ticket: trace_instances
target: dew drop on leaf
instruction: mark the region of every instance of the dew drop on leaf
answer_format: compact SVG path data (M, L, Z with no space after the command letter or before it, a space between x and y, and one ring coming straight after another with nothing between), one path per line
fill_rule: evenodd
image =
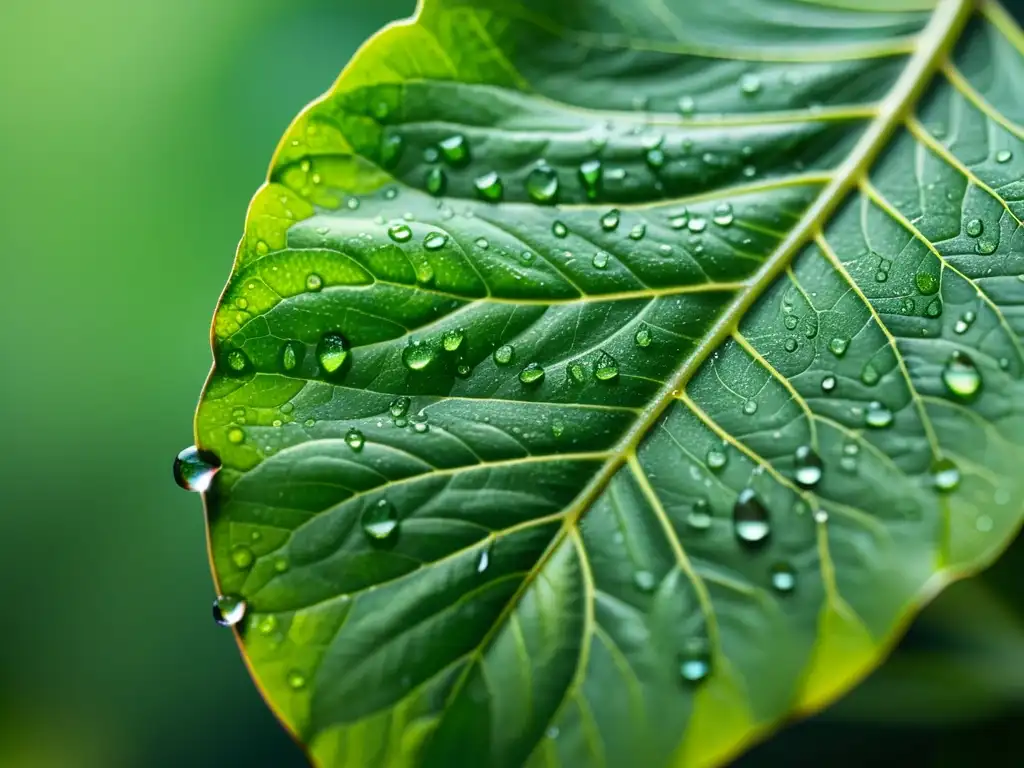
M244 373L250 366L250 361L243 351L238 349L234 349L229 351L225 357L226 364L230 372L237 374Z
M605 251L599 251L594 254L592 261L593 266L598 269L603 269L607 267L611 255Z
M706 465L712 470L716 471L724 468L728 460L728 456L723 446L714 446L708 450L706 457Z
M245 432L241 429L236 427L228 430L227 434L227 438L230 443L237 445L242 443L245 438Z
M770 521L768 512L751 487L741 490L734 505L733 514L733 525L736 538L744 545L748 547L756 547L765 543L770 534Z
M400 243L408 242L412 236L412 230L405 224L396 224L389 227L388 232L389 237L394 241Z
M465 331L461 328L446 330L442 337L442 345L445 351L452 352L457 351L463 343L465 336Z
M791 353L796 351L798 347L798 343L796 339L792 338L788 338L784 343L784 351Z
M926 296L935 294L939 288L939 281L937 277L930 272L922 271L916 274L915 279L915 284L918 290L921 294Z
M878 383L880 377L876 368L869 362L862 368L860 376L862 383L868 386L873 386Z
M717 226L728 227L734 222L734 216L732 206L728 203L721 203L714 209L713 221Z
M317 273L310 273L306 279L306 287L308 291L315 292L320 291L323 286L323 280Z
M894 413L878 401L872 401L868 406L865 413L865 425L874 429L881 429L889 427L893 423L894 417Z
M409 410L411 403L410 397L405 396L401 396L390 402L389 411L393 419L400 419L405 417Z
M629 233L629 238L636 241L642 240L646 234L646 225L642 223L638 223L632 227Z
M425 183L426 188L429 193L436 196L443 195L447 187L447 178L443 168L435 167L427 171Z
M365 439L363 433L359 430L355 428L350 428L345 436L345 441L351 450L357 452L361 451L365 443Z
M792 566L787 563L781 562L773 565L770 570L769 575L771 585L774 590L782 594L787 594L792 592L796 586L796 572Z
M385 542L396 536L399 530L399 519L397 511L393 505L385 499L381 499L366 508L361 516L360 522L365 535L373 542Z
M439 232L432 232L425 237L424 242L424 248L429 251L436 251L442 249L447 244L449 239L446 234Z
M514 350L513 346L507 344L501 346L494 351L493 358L496 364L501 365L507 365L512 361Z
M317 358L320 364L328 374L337 372L345 362L348 356L348 345L346 340L341 334L333 333L328 333L323 335L317 347Z
M808 445L801 445L796 450L794 455L795 463L795 478L798 485L805 488L812 488L820 482L823 474L823 464L821 459L815 451Z
M253 552L246 545L237 545L231 549L231 558L232 562L237 569L244 570L249 568L253 565L254 557Z
M235 626L241 622L245 615L247 607L246 601L239 597L231 595L220 595L215 599L212 609L213 617L217 624L226 627L231 627Z
M997 152L995 158L998 163L1003 164L1009 162L1012 158L1012 152L1007 149L1002 149Z
M545 371L538 363L534 362L529 364L520 372L519 377L520 381L524 384L537 384L545 377Z
M556 220L552 226L552 232L555 237L561 238L565 238L568 234L568 229L564 223Z
M547 165L542 165L533 169L528 175L526 181L526 190L531 200L537 203L549 203L555 201L559 188L559 179L556 171Z
M693 233L701 233L706 229L707 223L705 219L701 217L696 216L689 218L686 225L689 231Z
M610 354L602 351L595 362L594 377L601 381L608 381L616 378L619 373L619 369L617 361Z
M636 345L642 348L646 348L649 347L653 339L652 333L649 327L642 323L635 334L634 339Z
M968 235L972 237L978 237L984 232L984 226L982 220L978 218L972 218L966 223L965 230Z
M491 551L493 545L493 541L487 544L481 551L477 563L476 569L478 573L483 573L489 568Z
M743 94L749 96L756 95L761 89L761 81L758 75L751 73L745 73L740 79L740 89Z
M434 349L429 343L422 341L414 341L406 346L402 353L402 362L409 370L416 371L421 371L428 367L434 360L436 356Z
M381 157L382 165L386 168L393 168L398 162L404 148L404 142L401 135L395 134L389 136L384 139L381 145Z
M648 166L653 169L659 169L665 164L665 155L663 150L659 147L655 147L650 149L646 152L645 159Z
M289 687L294 690L302 690L306 685L306 678L301 672L293 671L287 675L287 682Z
M212 453L200 450L194 445L186 448L178 453L173 463L173 473L174 479L178 486L188 491L202 493L206 492L212 483L214 477L220 468L220 463Z
M578 175L586 195L589 200L595 200L598 196L601 184L603 172L603 166L599 160L589 160L584 162L580 165Z
M836 337L829 341L829 349L831 353L837 357L843 357L847 351L849 342L846 338Z
M703 531L711 527L712 520L710 506L706 499L696 499L686 519L687 525L694 530Z
M982 386L982 378L972 359L965 353L956 350L950 357L942 370L942 379L947 389L955 398L968 403L976 397Z
M694 98L685 95L678 100L677 105L680 114L685 115L692 115L696 110L696 104Z
M612 209L601 217L600 221L602 229L606 231L614 231L619 226L620 220L620 213L618 209Z
M460 134L455 134L442 140L439 144L441 155L448 164L454 166L461 166L467 164L470 158L469 145L465 137Z
M933 484L936 489L941 492L946 493L954 491L959 485L960 481L960 473L958 468L954 462L947 458L936 459L930 469Z

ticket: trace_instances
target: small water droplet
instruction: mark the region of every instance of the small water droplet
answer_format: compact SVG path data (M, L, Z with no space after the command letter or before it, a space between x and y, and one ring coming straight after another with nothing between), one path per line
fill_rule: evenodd
M317 273L310 273L306 279L306 287L308 291L315 292L320 291L323 286L323 280Z
M962 401L969 402L975 398L981 389L982 383L981 375L971 358L965 353L956 350L949 358L942 371L942 379L948 391L956 398Z
M398 513L394 506L385 499L381 499L366 508L361 516L361 526L366 536L373 542L386 542L398 534L400 524Z
M978 218L972 218L967 223L965 227L966 234L972 237L978 237L984 232L984 226L982 220Z
M408 242L412 237L412 231L408 225L400 223L391 226L388 230L389 237L395 242L402 243Z
M796 339L792 338L788 338L784 343L784 351L791 353L796 351L798 347L798 343Z
M779 593L786 594L793 592L796 585L796 571L789 563L779 562L772 566L769 573L770 582L773 589Z
M381 145L381 159L382 165L386 168L392 168L397 165L404 148L404 141L401 135L396 134L385 137Z
M757 405L756 401L752 400L747 400L744 404L742 410L745 415L753 415L757 410Z
M770 524L768 511L751 488L745 488L739 493L733 509L733 520L734 532L738 540L746 546L751 547L758 546L766 542L770 534Z
M501 346L494 351L493 358L496 364L501 365L507 365L512 361L514 350L513 346L505 344Z
M563 422L557 420L552 423L551 428L551 432L553 436L557 438L561 436L564 432L565 428Z
M746 73L740 77L740 88L742 93L747 96L755 96L761 89L761 81L759 75L752 73Z
M689 218L686 225L689 231L693 233L701 233L706 229L707 223L705 219L701 217L695 216Z
M645 570L639 570L634 573L633 578L634 584L641 592L650 593L655 589L657 582L655 575L649 571Z
M706 463L709 469L716 471L724 468L728 460L728 455L725 451L724 446L713 446L708 451L706 455Z
M327 374L336 373L344 364L348 356L348 342L342 335L335 333L328 333L323 336L318 344L316 352L318 361Z
M526 189L529 196L535 203L549 203L555 201L559 188L559 179L556 171L547 165L541 165L531 170L526 179Z
M519 377L520 381L524 384L535 384L540 382L545 376L545 371L538 363L534 362L529 364L520 372Z
M976 243L975 250L977 254L984 255L989 255L995 252L998 246L996 241L989 239L981 239Z
M556 237L560 238L565 238L568 234L568 229L564 223L556 220L552 226L552 232Z
M618 209L612 209L601 217L600 221L602 229L606 231L614 231L619 226L620 220L620 213Z
M482 250L487 250L489 247L489 242L486 238L477 238L475 242L476 246Z
M426 188L429 193L436 196L443 195L447 187L447 177L443 169L439 167L433 167L427 172L425 183Z
M185 490L194 492L203 493L209 489L214 477L220 468L220 463L213 454L199 449L193 445L178 453L173 463L173 475L176 483Z
M400 396L391 402L389 406L389 411L393 419L403 419L408 413L411 403L410 397L404 396Z
M646 234L646 225L642 223L638 223L632 227L628 235L630 239L637 241L642 240Z
M941 492L946 493L954 491L959 485L961 479L959 469L953 461L947 458L936 459L931 466L930 470L933 484L936 489Z
M215 599L212 609L213 617L217 624L226 627L231 627L235 626L241 622L245 615L247 607L246 601L239 597L232 595L220 595Z
M254 560L254 556L252 550L248 547L244 545L237 545L231 549L231 559L235 567L241 570L247 569L251 567Z
M585 365L580 362L573 362L568 367L568 376L572 383L581 384L587 379L587 371Z
M1012 158L1012 152L1007 149L1002 149L997 152L995 158L998 163L1003 164L1009 162Z
M704 499L698 499L694 501L691 509L686 518L687 525L694 530L703 531L709 529L712 522L712 518L709 503Z
M784 319L784 325L787 330L795 330L799 322L799 318L791 314L787 314Z
M497 202L501 200L503 196L503 183L499 175L495 172L491 171L480 176L474 180L474 186L480 198L489 202Z
M580 181L589 200L595 200L598 196L601 184L603 172L603 167L600 161L595 159L586 161L580 165L578 173Z
M465 331L461 328L446 330L442 337L442 345L445 351L452 352L457 351L460 347L465 337Z
M880 376L876 368L869 362L862 368L860 376L862 382L867 386L873 386L877 384L880 378Z
M689 642L680 657L680 665L679 669L680 675L685 682L693 684L701 681L709 676L711 669L711 658L706 641L700 640Z
M238 349L232 349L226 354L225 359L228 368L231 373L237 374L244 373L250 366L250 361L243 351Z
M939 281L937 277L930 272L922 271L916 274L915 279L915 284L918 290L921 294L926 296L935 294L939 288Z
M429 251L436 251L442 249L447 244L449 239L446 234L439 232L432 232L425 237L424 242L424 248Z
M643 324L641 324L635 334L634 339L636 345L642 348L648 348L652 342L653 336L649 327Z
M979 515L974 523L977 531L984 533L990 532L993 529L994 525L992 518L987 515Z
M236 427L228 430L227 434L227 438L230 443L237 445L242 443L245 438L245 432L241 429Z
M490 562L490 555L493 545L493 541L491 541L481 550L476 569L478 573L483 573L488 569Z
M361 451L365 443L365 439L363 433L359 430L355 428L350 428L345 436L345 441L351 450L357 452Z
M821 459L809 445L802 445L795 450L795 478L798 485L805 488L812 488L820 482L823 474L823 464Z
M878 401L872 401L868 406L865 413L865 424L869 427L875 429L880 429L889 427L893 423L894 417L894 413Z
M453 166L462 166L468 163L470 158L469 145L465 137L459 133L446 138L439 142L439 146L442 156L447 163Z
M690 96L683 96L678 100L677 104L679 112L683 115L692 115L696 109L695 99Z
M594 254L592 261L593 266L598 269L603 269L607 267L610 258L610 254L604 251L599 251Z
M619 373L618 363L611 355L606 352L602 351L595 362L594 377L601 381L608 381L616 378Z
M847 351L849 342L847 339L837 337L830 340L829 347L830 352L837 357L843 357Z
M734 220L734 216L732 206L728 203L721 203L714 209L713 221L716 225L724 227L730 226Z
M425 369L434 361L436 354L432 345L423 341L414 341L406 346L402 353L402 360L404 365L409 369L413 371L420 371Z
M662 168L666 158L663 150L659 147L655 147L648 150L645 155L645 159L648 166L652 169L656 170Z
M294 690L301 690L306 686L307 682L304 675L297 671L291 671L287 677L287 682L289 687Z

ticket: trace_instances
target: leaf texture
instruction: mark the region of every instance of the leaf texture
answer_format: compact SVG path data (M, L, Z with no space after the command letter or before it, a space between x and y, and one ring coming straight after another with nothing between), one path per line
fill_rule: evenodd
M257 684L318 766L701 766L721 763L790 716L823 707L878 663L918 607L946 583L990 563L1019 528L1024 444L1024 319L1022 34L996 4L816 0L424 0L415 20L385 29L359 53L330 92L303 112L287 132L249 212L232 275L214 319L215 365L197 413L197 443L224 463L206 497L212 558L220 590L248 601L239 637Z

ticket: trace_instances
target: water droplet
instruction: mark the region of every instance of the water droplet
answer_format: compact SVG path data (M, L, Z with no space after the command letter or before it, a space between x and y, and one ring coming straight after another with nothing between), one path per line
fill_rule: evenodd
M276 630L278 625L278 621L275 615L270 614L263 617L257 624L257 629L260 634L264 636L271 636Z
M694 99L689 96L684 96L679 99L677 104L679 112L684 115L690 115L694 113L696 109L696 104Z
M249 368L250 362L244 352L238 349L233 349L226 354L225 359L229 371L236 374L243 373Z
M876 368L869 362L862 369L860 376L862 382L868 386L873 386L877 384L880 378L880 376Z
M697 683L703 680L711 673L711 658L705 641L687 643L688 646L681 655L679 671L682 679L688 683Z
M689 218L686 225L689 231L693 233L702 233L706 228L707 223L705 219L701 217L694 216L694 217Z
M433 167L427 172L425 184L427 191L431 194L436 196L443 195L447 186L447 177L443 169L437 167Z
M328 375L337 372L345 362L348 356L348 343L342 335L335 333L327 333L320 340L316 352L319 363Z
M400 396L391 402L389 406L389 411L393 419L403 419L407 414L411 404L410 398L406 396Z
M592 263L595 268L602 269L606 268L609 262L610 254L604 251L598 251L593 255Z
M402 360L405 366L413 371L420 371L426 368L434 361L436 354L432 345L423 341L414 341L406 346L402 353Z
M843 357L847 351L849 342L847 339L836 337L829 342L829 349L831 353L837 357Z
M556 420L556 421L552 423L551 428L552 435L557 438L563 434L565 429L564 424L560 421Z
M980 391L982 384L981 375L971 358L963 352L955 351L945 365L942 372L942 379L947 389L955 398L967 402L972 401Z
M655 589L657 582L655 575L649 571L645 570L639 570L634 573L633 578L634 583L641 592L650 593Z
M984 226L982 220L978 218L972 218L966 223L965 230L968 235L972 237L978 237L984 232Z
M706 457L706 463L709 469L716 471L724 468L728 460L728 456L723 446L714 446L708 450Z
M212 610L214 620L220 625L226 627L231 627L235 626L241 622L245 615L247 607L246 601L239 597L231 595L221 595L216 598L213 604Z
M487 250L489 247L489 241L485 238L480 237L476 239L475 243L477 247L483 250Z
M451 329L445 331L442 337L442 344L445 351L452 352L457 351L460 347L465 337L465 331L461 328Z
M767 540L770 534L769 514L752 488L745 488L739 493L733 509L733 518L734 532L738 540L743 544L749 547L761 545Z
M405 224L400 224L391 225L388 230L389 237L395 242L402 243L408 242L412 236L412 230Z
M868 427L876 429L888 428L893 422L895 414L878 401L873 401L869 404L865 414L865 422Z
M236 445L240 444L244 441L245 437L244 431L241 429L236 427L228 430L227 434L227 438L229 442Z
M556 237L560 238L565 238L568 234L568 229L564 223L556 220L552 226L552 232Z
M614 231L619 226L620 220L620 213L618 209L612 209L601 217L600 221L602 229L606 231Z
M293 671L287 675L287 682L289 687L294 690L300 690L304 688L307 682L305 676L299 672Z
M812 488L820 482L823 474L823 464L821 459L810 446L802 445L795 450L795 478L798 485L805 488Z
M1002 149L997 152L995 158L998 163L1003 164L1009 162L1012 158L1012 152L1007 149Z
M761 89L761 81L758 75L753 73L745 73L740 80L740 87L741 91L744 95L751 96L756 95Z
M756 401L752 400L747 400L744 404L742 410L745 415L753 415L757 410L757 405Z
M649 347L653 340L653 336L650 328L643 324L641 324L634 337L635 344L643 349Z
M734 216L732 206L728 203L721 203L714 209L713 221L716 225L724 227L730 226L734 220Z
M694 503L686 518L687 525L694 530L704 531L710 528L712 521L711 513L709 503L704 499L697 499Z
M534 362L529 364L520 372L519 377L520 381L524 384L535 384L540 382L545 376L545 371L538 363Z
M365 535L373 542L385 542L397 535L399 530L399 517L397 511L393 505L385 499L381 499L367 507L362 514L360 522Z
M981 515L976 518L975 525L977 531L984 533L990 532L994 526L992 518L987 515Z
M493 541L491 541L482 549L478 560L476 569L478 573L483 573L488 569L490 562L490 553L493 546Z
M982 239L977 242L975 248L976 253L983 255L989 255L995 252L998 245L996 241L989 239Z
M258 255L262 256L266 255L269 251L269 247L267 243L263 240L259 240L256 244L255 248Z
M503 196L503 182L496 172L491 171L480 176L474 180L474 186L480 198L489 202L497 202L501 200Z
M799 323L799 319L794 315L790 314L785 316L784 320L784 324L787 330L795 330Z
M216 457L211 453L199 450L196 446L190 446L178 453L173 463L173 475L176 483L185 490L194 492L203 493L208 490L214 477L220 468L220 464Z
M925 312L927 316L934 318L941 316L942 312L942 302L937 298L931 301L926 308Z
M231 549L231 559L236 568L243 570L250 568L253 564L254 558L253 552L246 545L237 545Z
M930 272L921 271L916 274L915 279L915 283L918 290L922 295L933 295L939 290L939 281L937 277Z
M439 232L432 232L425 237L424 242L424 248L429 251L436 251L442 249L447 244L449 239L446 234Z
M646 152L645 159L648 166L652 169L659 169L665 164L665 155L663 150L659 147L655 147L650 149Z
M323 286L323 280L317 273L310 273L306 279L306 289L313 292L320 291Z
M568 375L572 383L579 384L583 383L587 377L587 373L586 368L583 363L575 362L568 366Z
M780 593L785 594L791 593L795 589L796 583L796 571L790 564L781 562L773 565L770 570L769 575L771 585L773 589Z
M382 165L386 168L393 168L398 162L404 148L404 142L401 135L395 134L387 137L383 140L381 147L381 157Z
M455 134L440 141L439 146L442 156L447 163L453 166L461 166L467 164L470 158L469 146L465 137L460 134Z
M958 468L954 462L947 458L943 458L935 461L930 468L933 484L936 489L941 492L946 493L954 491L959 486L960 480L960 473Z
M501 365L507 365L512 361L514 350L513 346L505 344L501 346L493 352L493 358L496 364Z
M646 225L642 223L638 223L632 227L629 233L629 238L636 241L642 240L646 234Z
M602 381L608 381L616 378L619 373L618 363L611 355L606 352L602 351L598 357L595 364L594 373L595 378Z
M365 443L365 438L362 432L354 427L348 430L345 436L345 441L351 450L357 452L361 451Z
M535 203L549 203L555 201L559 188L559 179L556 171L547 165L542 165L533 169L528 175L526 181L526 189L529 196Z
M796 339L792 338L788 338L784 343L784 351L791 353L796 351L798 347L798 343Z
M601 184L603 172L603 166L599 160L589 160L582 163L579 168L578 175L586 195L589 200L595 200L598 196Z

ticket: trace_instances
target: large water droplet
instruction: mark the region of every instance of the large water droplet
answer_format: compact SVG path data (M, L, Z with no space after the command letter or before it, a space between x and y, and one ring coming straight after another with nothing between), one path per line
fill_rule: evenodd
M225 362L230 373L239 374L246 372L250 366L250 361L243 351L239 349L231 349L225 356Z
M602 351L596 360L594 371L595 378L602 381L608 381L616 378L619 373L618 363L611 355L606 352Z
M747 547L759 546L766 542L770 534L770 520L768 511L751 488L745 488L739 493L733 509L733 518L734 532L738 540Z
M780 562L772 566L769 573L770 582L773 589L780 593L785 594L791 593L795 589L796 583L796 570L788 563Z
M592 261L593 266L598 269L603 269L607 267L611 255L605 251L599 251L594 254Z
M756 413L758 406L756 400L746 400L742 408L743 413L746 415L752 415Z
M389 406L389 411L393 419L403 419L407 414L411 404L411 399L406 396L400 396L391 402Z
M997 152L995 158L998 163L1003 164L1009 162L1012 158L1012 152L1007 149L1002 149Z
M939 290L939 281L937 277L930 272L922 271L916 274L915 279L915 284L919 292L923 295L933 295Z
M444 170L438 167L434 167L427 172L425 184L427 191L431 194L437 196L443 195L447 187L447 178Z
M972 237L978 237L984 232L984 226L982 220L977 218L972 218L967 223L965 227L966 234Z
M547 165L542 165L533 169L528 175L526 181L526 188L529 196L535 203L551 203L556 199L559 188L559 182L557 172Z
M176 483L182 488L188 491L203 493L209 489L214 477L220 468L220 463L212 453L199 450L194 444L178 453L173 463L173 475Z
M938 491L946 493L954 491L959 485L961 476L958 468L954 462L947 458L943 458L935 461L930 468L933 485Z
M317 273L310 273L306 279L306 287L308 291L315 292L320 291L323 286L323 280Z
M446 330L442 337L442 345L445 351L452 352L457 351L463 343L465 336L465 331L461 328Z
M845 338L835 337L829 343L829 349L831 353L837 357L841 357L844 356L848 348L849 341Z
M411 370L416 371L420 371L426 368L434 361L436 354L432 345L424 341L414 341L406 346L402 353L402 360L405 366Z
M345 362L348 356L348 344L346 340L341 334L333 333L328 333L323 336L318 344L316 354L319 362L327 374L336 373Z
M446 234L439 232L432 232L427 235L424 240L424 248L429 251L436 251L442 249L447 244L449 239Z
M393 505L385 499L381 499L366 508L362 514L360 522L365 535L373 542L384 542L398 535L399 527L399 517L397 511Z
M578 175L586 195L589 200L595 200L599 195L603 172L603 166L599 160L589 160L584 162L580 165Z
M606 231L614 231L619 226L620 220L620 213L618 209L612 209L601 217L600 221L602 229Z
M221 626L230 627L235 626L241 622L245 615L247 607L246 601L239 597L231 595L221 595L216 598L213 604L212 611L214 620Z
M361 451L365 443L365 438L362 432L354 427L348 430L345 436L345 441L351 450L357 452Z
M525 384L537 384L545 377L545 371L538 363L534 362L529 364L520 372L519 377L520 381Z
M493 352L493 358L496 364L501 365L507 365L512 361L514 350L513 346L507 344L501 346Z
M724 446L713 446L707 451L706 458L706 463L709 469L716 471L724 468L728 460L728 455L725 450Z
M483 573L488 569L491 557L491 551L493 547L493 539L482 549L478 560L476 569L478 573Z
M566 225L562 222L556 220L552 226L552 232L556 237L560 238L565 238L568 234L568 229Z
M467 164L470 158L469 145L465 137L460 134L456 134L442 140L439 144L442 156L447 163L453 166L461 166Z
M951 356L945 365L942 372L942 379L947 389L955 398L967 402L972 401L980 391L982 384L981 375L971 358L965 353L956 350Z
M812 488L820 482L823 474L823 464L821 459L809 445L802 445L795 450L795 478L798 484L805 488Z
M402 243L408 242L412 237L412 231L408 225L399 223L391 226L388 230L389 237L395 242Z
M694 501L691 509L686 518L687 525L691 528L698 531L703 531L710 528L712 521L710 505L706 499L698 499Z
M865 423L869 428L880 429L889 427L893 423L894 417L894 413L878 401L872 401L868 406L865 413Z
M503 183L500 177L497 173L492 171L484 174L478 177L474 180L474 186L480 198L489 202L497 202L501 200L503 196Z
M713 221L716 225L724 227L730 226L734 220L734 216L732 206L728 203L721 203L714 209Z

